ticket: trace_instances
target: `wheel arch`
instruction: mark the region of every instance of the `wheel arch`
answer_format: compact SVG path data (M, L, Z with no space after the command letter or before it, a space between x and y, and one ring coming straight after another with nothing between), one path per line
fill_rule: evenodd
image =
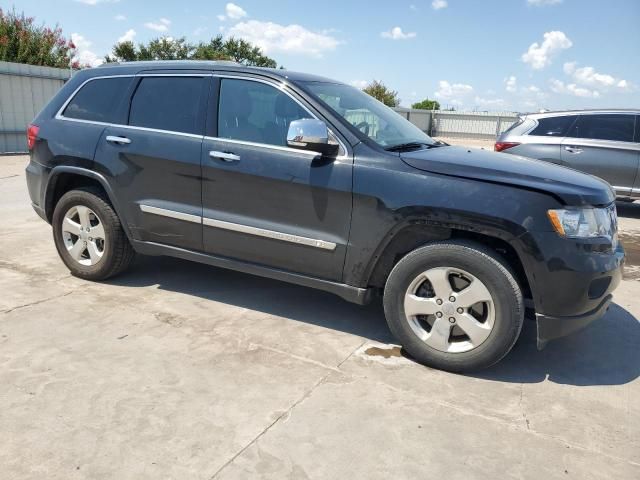
M463 240L477 243L494 251L512 270L526 298L532 298L531 283L526 271L522 257L513 244L514 237L509 233L497 230L489 232L485 230L481 232L471 229L449 226L438 226L420 222L411 222L401 226L390 233L374 255L365 274L365 282L368 287L383 288L390 272L398 261L413 250L429 243L448 240Z
M44 208L47 221L51 223L56 204L65 193L79 187L95 187L100 188L104 192L120 219L124 230L129 240L132 239L131 232L119 206L113 191L104 176L94 171L80 167L63 165L54 167L51 172L44 194L45 202Z

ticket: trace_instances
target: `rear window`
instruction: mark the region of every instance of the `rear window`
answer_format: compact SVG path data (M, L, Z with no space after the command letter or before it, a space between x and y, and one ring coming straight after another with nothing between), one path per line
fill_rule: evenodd
M195 134L199 133L198 122L199 113L201 109L201 96L203 89L204 77L144 77L140 82L132 99L129 116L129 125L156 129Z
M581 115L576 124L571 129L568 136L578 138L605 140L616 141L632 142L634 137L635 115L613 114L595 114L593 115Z
M542 118L537 120L538 124L534 130L529 133L529 135L539 136L566 137L567 132L576 119L577 115L569 115L567 116L562 116Z
M520 118L517 120L505 130L501 133L508 133L515 129L517 127L518 127L523 124L525 119L524 118Z
M108 123L116 123L116 117L120 103L127 91L132 78L128 77L115 77L113 78L96 79L88 82L79 90L66 107L62 114L66 117L69 118L103 122Z

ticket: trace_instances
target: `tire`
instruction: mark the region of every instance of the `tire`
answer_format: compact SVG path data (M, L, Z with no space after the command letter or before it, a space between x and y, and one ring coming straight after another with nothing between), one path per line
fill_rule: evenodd
M412 358L423 364L438 369L455 372L469 372L489 367L503 358L511 349L520 335L525 311L521 289L509 267L496 253L479 244L462 241L449 241L430 244L414 250L401 259L393 268L386 282L383 301L386 320L393 334ZM438 298L448 289L447 285L451 288L449 298ZM481 301L467 305L477 299Z
M133 261L135 254L118 217L105 194L100 189L87 187L69 191L63 195L55 206L52 222L54 242L62 260L74 276L87 280L98 281L105 280L121 273L127 269Z

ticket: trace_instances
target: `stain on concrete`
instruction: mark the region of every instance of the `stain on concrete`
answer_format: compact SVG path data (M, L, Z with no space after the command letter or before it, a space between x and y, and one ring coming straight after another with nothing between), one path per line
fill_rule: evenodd
M382 348L373 346L365 350L364 354L371 356L378 356L382 357L386 359L394 357L403 357L404 355L401 348L398 346L394 346L390 348Z

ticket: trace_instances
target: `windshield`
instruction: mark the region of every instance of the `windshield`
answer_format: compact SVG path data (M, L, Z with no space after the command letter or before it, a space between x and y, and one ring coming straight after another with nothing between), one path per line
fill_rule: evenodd
M367 94L356 88L347 85L323 82L308 81L300 82L307 90L360 131L383 148L388 149L407 144L422 144L433 145L435 141L418 128L391 109Z

